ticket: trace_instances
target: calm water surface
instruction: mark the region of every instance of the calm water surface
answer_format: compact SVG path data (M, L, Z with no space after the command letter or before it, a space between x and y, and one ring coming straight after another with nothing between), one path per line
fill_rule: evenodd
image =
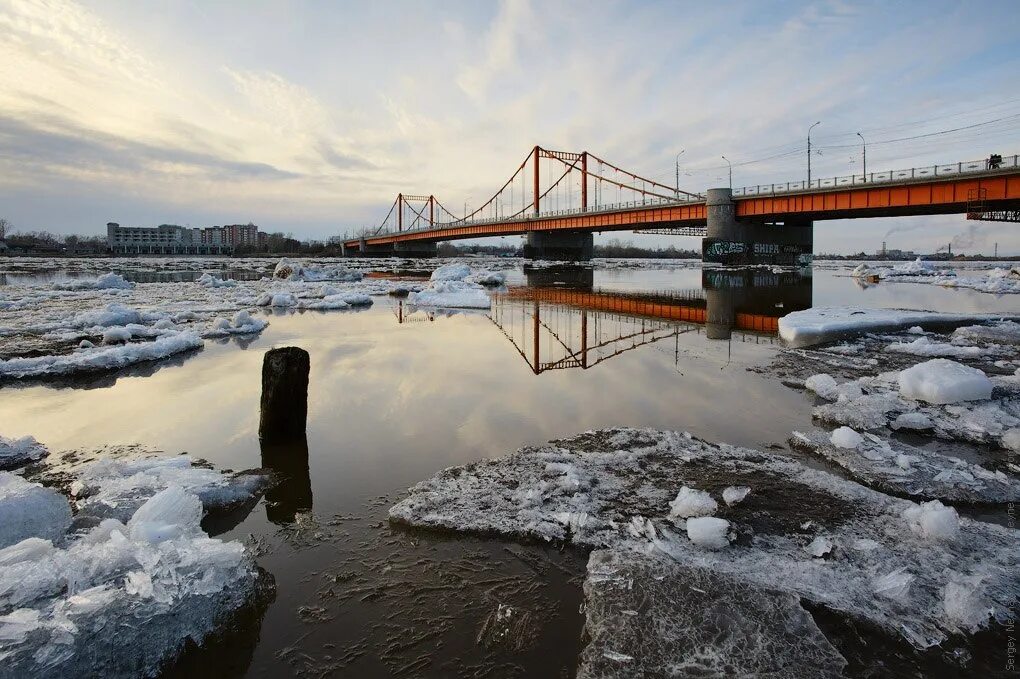
M259 676L571 676L576 663L583 623L580 588L586 557L578 552L393 528L384 519L405 488L445 468L594 428L621 426L687 430L704 438L754 447L782 446L792 430L812 428L810 399L746 368L767 363L778 347L768 325L786 312L815 305L852 304L961 311L1017 311L1017 300L922 285L885 284L865 289L836 271L817 269L808 277L764 271L733 274L685 269L515 270L508 293L495 297L490 311L448 313L417 310L394 298L379 298L367 311L277 314L258 338L207 343L202 351L136 373L102 377L75 389L38 385L0 387L0 416L5 436L34 435L55 450L135 443L172 454L184 451L234 470L263 465L257 434L261 357L272 346L297 345L311 353L306 467L301 446L288 455L298 460L286 483L248 514L217 527L225 538L252 539L261 553L258 561L277 581L276 599L262 614L250 614L218 647L194 662L223 674Z

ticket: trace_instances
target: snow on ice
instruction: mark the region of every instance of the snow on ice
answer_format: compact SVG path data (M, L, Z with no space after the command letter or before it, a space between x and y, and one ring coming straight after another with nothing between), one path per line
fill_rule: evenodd
M642 430L604 430L522 449L508 457L449 468L411 488L407 498L390 508L391 521L419 526L565 542L601 550L592 554L585 591L601 590L609 581L628 587L625 565L643 556L682 570L701 569L709 583L731 588L733 581L752 590L754 601L771 601L773 596L798 597L874 626L923 650L940 644L962 629L969 632L1009 619L1020 585L1015 567L1015 535L1008 528L955 516L957 532L951 537L950 518L937 507L902 500L769 453L704 442L688 434ZM629 621L635 627L632 643L622 643L617 632L606 636L589 617L591 642L584 659L605 658L604 650L629 655L639 667L658 652L638 642L665 629L672 635L703 624L704 609L695 607L685 616L680 596L662 617ZM695 526L692 536L686 531L693 520L671 516L671 502L684 486L714 495L735 481L752 489L743 503L718 507L716 519L729 522L726 532L718 525ZM987 604L987 616L972 616L963 628L943 604L946 586L972 578L978 585L977 597ZM913 579L903 602L876 594L875 580L898 569ZM677 648L678 662L694 660L689 649ZM605 553L615 563L611 568L596 568ZM706 532L721 549L704 549ZM702 652L715 654L721 650L712 644ZM585 521L564 521L564 517L583 516ZM819 535L828 540L809 547ZM826 547L823 560L812 556ZM656 586L642 579L638 587Z

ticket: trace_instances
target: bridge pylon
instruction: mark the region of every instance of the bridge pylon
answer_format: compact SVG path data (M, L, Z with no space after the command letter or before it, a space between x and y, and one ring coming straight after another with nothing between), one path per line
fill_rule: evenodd
M736 206L730 188L716 188L707 190L706 201L707 233L702 242L703 261L724 264L760 264L793 265L810 262L813 250L813 221L804 219L788 218L781 222L771 222L736 218Z

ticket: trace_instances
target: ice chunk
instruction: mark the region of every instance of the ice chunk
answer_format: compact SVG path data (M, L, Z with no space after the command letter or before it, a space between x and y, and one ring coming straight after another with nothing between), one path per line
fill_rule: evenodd
M32 537L55 540L64 534L70 525L71 519L70 507L65 497L54 491L35 483L31 483L16 475L6 472L0 472L0 549Z
M947 540L955 538L959 531L959 519L955 508L944 506L939 500L933 500L909 507L903 511L902 515L911 529L920 536L933 540Z
M468 282L472 282L487 287L493 287L503 285L507 276L503 272L483 271L473 273L465 278Z
M708 550L716 550L728 546L729 542L727 535L730 524L727 520L715 517L702 516L688 519L686 523L686 530L688 537L695 545Z
M909 593L910 587L915 578L911 574L906 572L901 568L884 575L875 578L873 582L874 595L902 602L906 600Z
M993 388L992 383L983 371L946 359L935 359L916 365L900 372L898 380L900 394L905 398L924 401L935 404L945 404L966 401L989 399Z
M837 383L835 379L830 375L822 373L810 376L805 381L805 387L810 390L818 394L824 398L829 398L836 393Z
M729 486L723 490L722 496L726 504L729 506L735 505L745 499L752 489L746 486Z
M975 631L981 628L992 616L993 612L983 596L980 578L972 576L968 577L956 576L945 584L943 592L943 605L947 619L953 624L967 631Z
M835 445L841 448L852 449L858 448L863 441L863 437L853 429L849 427L843 426L833 431L830 437L831 442Z
M198 497L176 486L171 486L161 491L150 498L137 510L127 525L131 538L155 543L178 537L192 535L198 531L203 511L202 504Z
M227 279L225 280L214 276L208 273L205 273L196 280L197 284L207 288L225 288L236 287L238 283L232 279Z
M831 552L833 545L831 540L823 536L815 537L810 544L805 547L805 549L812 557L820 558Z
M443 265L434 270L430 277L430 281L461 281L471 273L470 267L466 264L452 263L451 264Z
M130 341L132 337L132 332L128 327L121 326L107 328L103 333L102 340L104 344L124 343Z
M1011 428L1002 435L1002 446L1010 451L1020 452L1020 428Z
M248 310L239 310L230 321L225 318L218 318L213 321L209 329L203 333L203 337L222 337L230 335L240 335L255 334L260 332L269 324L266 320L252 317Z
M669 503L671 516L685 518L689 517L706 516L714 514L718 508L718 504L707 492L683 486L674 500Z
M26 436L16 439L0 436L0 471L18 468L34 461L41 459L49 454L48 449L31 436Z
M255 306L269 306L277 308L287 308L297 306L298 302L296 296L289 292L267 292L259 296L255 301Z
M922 413L912 412L907 413L903 413L896 417L889 425L894 430L902 429L919 430L925 430L933 428L933 423L931 419Z

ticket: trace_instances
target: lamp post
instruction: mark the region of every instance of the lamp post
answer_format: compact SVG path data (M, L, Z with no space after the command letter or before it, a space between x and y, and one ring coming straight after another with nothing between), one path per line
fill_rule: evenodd
M862 143L862 151L864 183L867 181L866 158L866 140L860 132L857 132L857 136L861 137Z
M820 124L820 120L809 127L807 137L807 175L808 189L811 185L811 130L816 126Z
M683 149L676 155L676 190L677 198L679 198L679 184L680 180L679 165L679 157L685 153L685 149Z
M464 216L463 221L466 223L468 219L468 200L464 200Z
M722 159L724 160L728 163L729 169L729 187L732 192L732 164L723 154Z

